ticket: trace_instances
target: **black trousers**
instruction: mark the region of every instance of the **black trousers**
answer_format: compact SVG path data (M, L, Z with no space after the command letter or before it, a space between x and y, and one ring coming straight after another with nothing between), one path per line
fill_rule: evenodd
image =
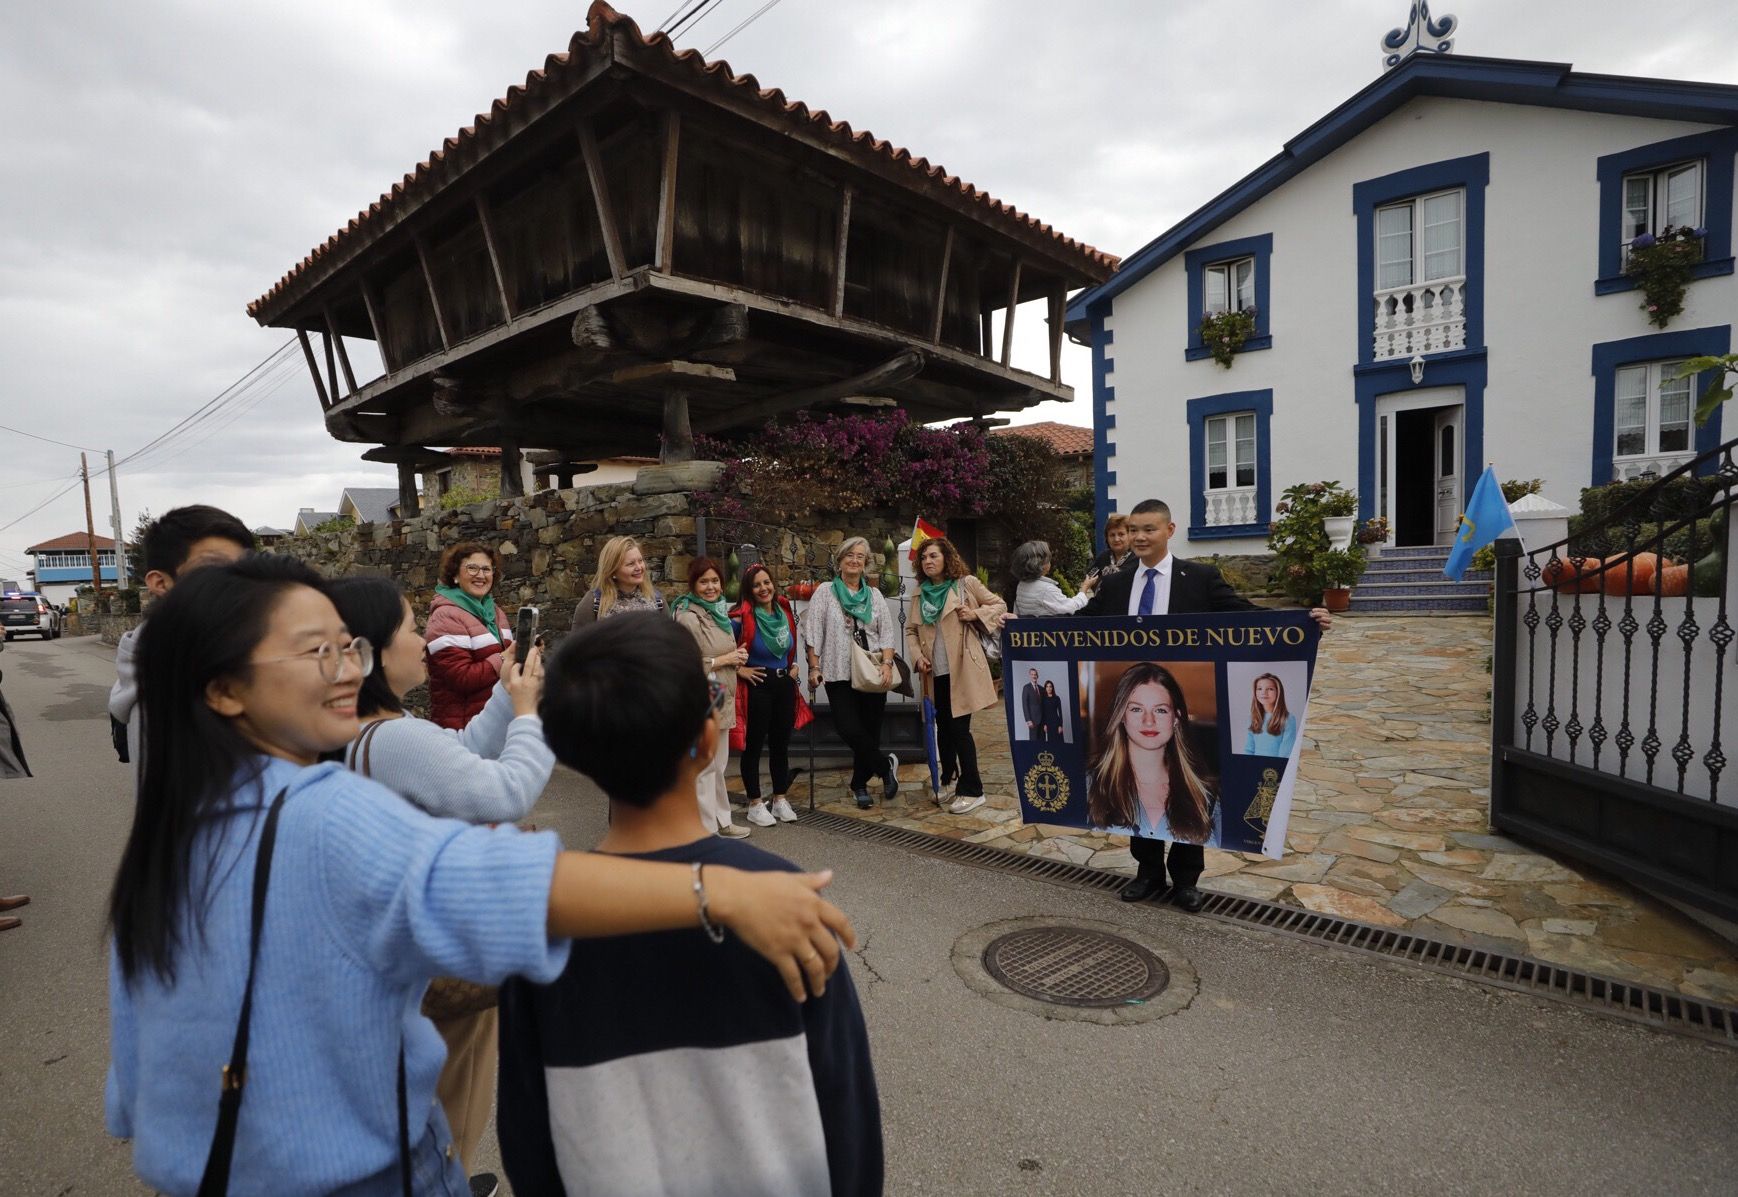
M951 716L951 676L945 675L933 680L938 756L941 769L941 782L944 786L958 780L957 794L962 797L977 797L983 795L983 784L979 773L977 751L970 727L971 715Z
M789 746L794 726L797 693L795 680L791 676L769 677L758 685L747 684L745 746L740 755L740 769L746 795L751 802L761 800L759 767L762 750L770 742L769 766L774 796L786 795L790 785Z
M880 734L886 699L885 693L871 693L854 690L848 681L833 681L825 684L835 728L841 739L852 749L853 769L850 786L853 793L863 790L871 779L882 776L887 768L886 756L880 747Z
M1196 886L1204 869L1204 849L1202 845L1138 837L1130 839L1130 850L1138 865L1138 871L1141 876L1162 879L1166 870L1167 844L1169 844L1169 876L1177 889Z

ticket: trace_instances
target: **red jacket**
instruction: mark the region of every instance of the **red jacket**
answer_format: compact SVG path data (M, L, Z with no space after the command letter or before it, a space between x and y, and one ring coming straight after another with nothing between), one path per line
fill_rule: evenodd
M483 623L463 607L438 594L433 600L425 633L432 721L445 728L462 729L486 704L499 678L494 659L512 639L508 620L498 606L496 612L499 637L491 636Z

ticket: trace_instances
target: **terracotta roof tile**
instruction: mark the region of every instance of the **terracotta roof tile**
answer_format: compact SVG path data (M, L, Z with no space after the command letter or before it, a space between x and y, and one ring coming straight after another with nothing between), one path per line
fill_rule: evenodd
M1051 421L1043 421L1030 424L993 429L990 435L1022 435L1044 440L1061 456L1091 456L1094 451L1094 432L1091 428L1069 425Z
M1097 270L1113 271L1120 259L1062 234L1051 226L999 200L907 150L830 117L828 113L788 99L780 89L763 89L753 74L737 76L725 61L707 62L697 50L676 51L664 33L642 34L636 22L601 0L594 0L588 11L586 29L575 33L566 52L548 56L542 69L529 72L523 86L515 86L427 158L382 196L314 250L266 293L248 305L248 314L258 318L262 309L313 268L389 224L392 210L411 200L424 199L509 137L511 119L525 114L526 107L542 101L555 80L582 61L612 33L620 29L640 47L659 51L663 65L677 65L722 87L745 91L764 107L792 118L792 124L813 126L836 141L911 168L929 184L949 189L975 202L996 217L1008 219L1051 238L1060 250L1077 254Z
M91 540L88 533L81 531L61 536L25 549L26 554L33 554L42 551L89 551ZM98 535L94 539L98 550L112 550L116 545L112 539Z

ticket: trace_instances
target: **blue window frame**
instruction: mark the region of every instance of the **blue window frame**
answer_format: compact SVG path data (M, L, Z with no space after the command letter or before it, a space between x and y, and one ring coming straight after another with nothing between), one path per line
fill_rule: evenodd
M1700 356L1719 356L1730 352L1731 329L1730 325L1661 333L1594 345L1592 349L1592 372L1594 379L1594 425L1592 443L1591 485L1602 485L1614 479L1617 374L1621 367L1648 362ZM1694 431L1693 452L1699 455L1715 448L1721 443L1722 410L1718 408L1707 423ZM1719 378L1721 371L1711 370L1699 375L1691 394L1696 401ZM1709 460L1698 473L1710 473L1715 463Z
M1272 234L1262 234L1191 249L1184 254L1187 282L1188 323L1185 359L1195 361L1211 357L1211 351L1201 343L1200 324L1204 313L1205 277L1208 268L1221 263L1231 263L1244 259L1253 259L1253 302L1256 312L1256 327L1253 335L1245 341L1239 352L1249 352L1271 348L1270 313L1270 266L1272 243Z
M1190 540L1267 537L1271 515L1271 488L1270 484L1272 391L1268 389L1227 393L1187 400L1186 407L1190 441L1190 518L1188 533ZM1255 421L1255 521L1230 525L1208 525L1208 421L1214 417L1235 415L1241 413L1253 413Z
M1594 292L1601 295L1634 290L1637 283L1622 273L1624 178L1629 175L1691 161L1703 162L1702 226L1706 229L1704 260L1694 268L1692 276L1697 279L1733 274L1732 224L1734 193L1734 155L1738 153L1738 126L1672 139L1601 157L1596 161L1600 196L1599 215L1598 275Z
M1358 233L1357 264L1358 344L1357 361L1366 364L1374 361L1375 312L1373 298L1375 293L1376 211L1379 207L1423 194L1458 188L1464 190L1462 255L1465 280L1465 347L1450 352L1483 350L1485 207L1485 191L1489 181L1489 152L1415 167L1354 184L1353 197Z

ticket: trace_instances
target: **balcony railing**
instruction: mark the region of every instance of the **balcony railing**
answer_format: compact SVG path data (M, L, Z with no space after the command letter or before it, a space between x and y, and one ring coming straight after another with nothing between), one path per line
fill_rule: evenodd
M1257 490L1253 487L1219 490L1207 490L1206 495L1206 526L1248 525L1259 522L1263 518L1257 511Z
M1693 451L1676 453L1660 454L1649 457L1616 457L1613 462L1614 481L1627 481L1647 477L1658 478L1668 474L1694 459L1696 455Z
M1465 277L1458 276L1405 286L1379 290L1374 293L1375 323L1373 358L1377 360L1403 358L1461 348L1465 346Z

